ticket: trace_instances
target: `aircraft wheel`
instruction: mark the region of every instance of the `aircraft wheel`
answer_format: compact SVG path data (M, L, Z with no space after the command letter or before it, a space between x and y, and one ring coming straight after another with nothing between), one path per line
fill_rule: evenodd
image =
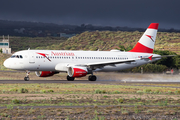
M71 76L67 75L67 80L70 81L74 81L75 78L73 77L69 77Z
M97 77L94 75L90 75L88 78L89 81L96 81Z
M26 81L29 81L29 77L24 77L25 82Z

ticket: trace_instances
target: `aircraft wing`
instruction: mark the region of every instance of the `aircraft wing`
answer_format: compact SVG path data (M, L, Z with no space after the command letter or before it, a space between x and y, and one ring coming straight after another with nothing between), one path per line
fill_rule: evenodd
M142 58L137 58L135 59L121 60L112 61L98 62L88 63L85 65L92 67L100 66L99 67L101 66L102 68L102 66L111 65L124 63L135 62L135 60L139 60Z
M135 60L139 60L142 58L138 58L134 59L130 59L120 60L109 61L101 62L97 62L82 64L76 64L64 63L60 63L55 66L55 70L63 72L61 71L67 71L68 67L72 66L87 67L94 69L103 67L107 65L115 66L115 64L126 63L130 62L134 62Z
M112 65L124 63L135 62L135 60L139 60L146 59L152 60L152 58L156 58L170 57L177 56L175 55L170 55L158 56L154 56L154 57L152 56L154 55L150 56L146 58L147 57L143 58L138 58L125 60L121 60L111 61L102 62L90 63L85 64L90 67L102 67L108 65Z

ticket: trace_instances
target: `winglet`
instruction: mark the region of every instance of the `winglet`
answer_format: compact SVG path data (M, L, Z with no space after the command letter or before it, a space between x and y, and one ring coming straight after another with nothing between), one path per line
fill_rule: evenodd
M147 57L151 60L152 60L152 56L154 56L152 55L149 57Z

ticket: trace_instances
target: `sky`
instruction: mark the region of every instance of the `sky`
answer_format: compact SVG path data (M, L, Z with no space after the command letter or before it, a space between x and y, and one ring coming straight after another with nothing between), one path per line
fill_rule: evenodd
M148 27L150 23L159 23L159 28L163 28L168 29L172 28L176 29L180 29L180 0L0 0L0 19L3 20L24 21L41 22L54 23L62 25L63 24L77 25L86 24L91 24L99 26L108 26L133 27L144 28Z

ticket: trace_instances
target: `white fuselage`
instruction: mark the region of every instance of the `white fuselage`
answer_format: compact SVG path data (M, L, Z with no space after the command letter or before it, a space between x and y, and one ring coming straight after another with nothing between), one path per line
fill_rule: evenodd
M39 71L56 71L55 66L60 63L69 64L81 64L81 65L90 63L105 62L111 62L119 60L125 60L138 58L143 57L148 57L152 55L154 56L152 57L160 56L160 55L148 53L129 52L113 51L78 51L58 50L26 50L22 51L19 51L12 55L14 56L10 58L5 61L4 64L7 68L19 70ZM152 62L161 59L159 58L155 58L151 60L149 59L145 59L137 60L133 62L130 62L112 65L107 65L99 68L93 71L115 71L127 69L135 67ZM42 53L46 55L46 56L39 54L37 53Z

